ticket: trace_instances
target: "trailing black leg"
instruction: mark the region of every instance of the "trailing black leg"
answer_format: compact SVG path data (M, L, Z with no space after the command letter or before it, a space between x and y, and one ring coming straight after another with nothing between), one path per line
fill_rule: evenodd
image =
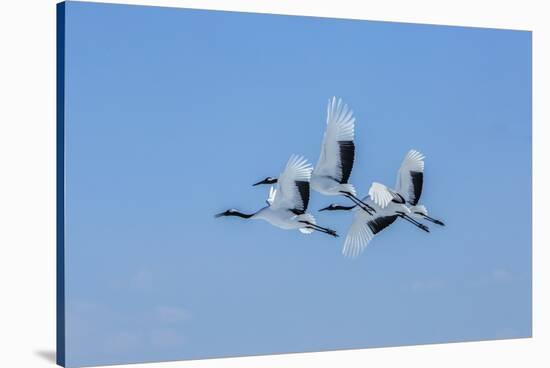
M317 231L328 234L329 235L336 237L338 237L337 233L335 231L331 230L326 231L321 229L316 228L311 226L306 226L307 229L311 229L315 231Z
M337 233L334 230L326 228L320 226L315 224L308 221L299 221L309 226L306 227L308 228L322 232L326 233L333 236L338 237Z
M409 222L421 229L427 232L430 232L428 227L427 226L416 221L407 215L402 213L398 213L399 216Z
M360 199L354 195L350 192L346 191L339 191L358 205L362 207L367 212L371 214L373 214L370 212L374 212L375 214L376 210L373 207L364 202ZM368 210L365 209L366 207Z
M424 218L429 221L436 224L441 226L445 226L445 224L441 221L433 218L426 215L423 215Z
M335 231L334 230L323 227L320 226L310 222L306 222L307 225L314 227L317 229L324 231L335 233Z
M376 212L377 211L372 210L371 212L372 207L371 207L367 205L365 206L362 201L358 200L355 196L348 194L350 192L342 192L344 196L351 200L352 201L363 210L368 213L372 215L372 213L372 211Z

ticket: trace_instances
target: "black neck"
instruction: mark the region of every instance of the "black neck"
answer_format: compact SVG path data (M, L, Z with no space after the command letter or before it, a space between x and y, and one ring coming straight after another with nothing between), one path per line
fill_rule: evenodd
M357 206L358 205L346 206L339 205L334 207L333 206L332 210L343 210L348 211L346 210L351 210Z
M239 212L233 211L235 212L232 212L225 215L228 216L235 216L248 219L249 218L253 216L255 214L246 214Z

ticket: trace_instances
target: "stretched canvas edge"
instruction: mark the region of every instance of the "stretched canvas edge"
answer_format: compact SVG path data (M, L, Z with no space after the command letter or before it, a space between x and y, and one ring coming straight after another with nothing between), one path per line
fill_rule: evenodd
M64 138L65 96L65 2L56 4L56 363L61 366L65 366L65 273L64 224L65 220L64 211Z

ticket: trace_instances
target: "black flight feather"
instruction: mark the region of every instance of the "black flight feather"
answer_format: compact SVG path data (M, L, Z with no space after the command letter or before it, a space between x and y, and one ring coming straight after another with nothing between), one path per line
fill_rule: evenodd
M343 184L348 183L349 177L350 177L354 162L355 150L354 141L338 141L340 152L340 160L341 164L342 176L339 183Z

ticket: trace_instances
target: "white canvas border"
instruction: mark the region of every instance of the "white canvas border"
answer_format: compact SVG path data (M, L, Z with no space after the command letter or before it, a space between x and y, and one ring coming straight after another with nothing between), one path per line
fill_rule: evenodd
M55 1L50 0L2 2L0 14L0 90L2 101L0 112L0 149L2 173L0 180L0 263L2 299L0 326L1 365L6 367L25 366L33 367L52 366L51 355L55 346L55 49ZM300 354L132 365L132 367L197 367L202 368L227 367L365 367L465 367L540 367L549 366L550 320L544 312L550 310L549 288L544 284L549 278L549 233L544 211L550 205L546 188L550 188L545 157L550 157L547 144L549 114L548 97L550 54L549 28L544 1L478 1L394 0L382 2L341 0L337 1L321 1L259 0L115 1L108 2L122 3L347 18L533 30L533 166L534 230L533 339L462 343Z

